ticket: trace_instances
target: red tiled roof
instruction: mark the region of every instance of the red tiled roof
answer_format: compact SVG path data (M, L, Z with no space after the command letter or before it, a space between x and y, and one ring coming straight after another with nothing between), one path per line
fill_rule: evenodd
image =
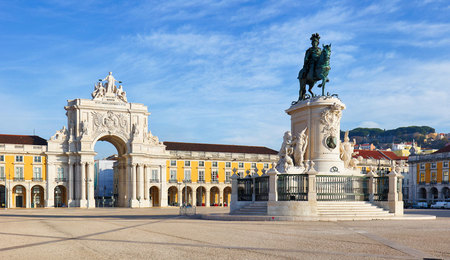
M450 152L450 144L449 144L444 147L433 153L433 154L442 153Z
M12 135L0 134L0 143L5 144L13 144L34 145L47 145L47 140L44 139L38 136L32 135Z
M402 160L403 158L398 156L393 152L392 151L372 150L367 150L355 149L354 151L356 154L352 156L356 158L360 156L361 156L365 159L388 160Z
M278 154L278 152L269 148L265 147L257 146L230 145L216 144L194 143L171 142L163 142L167 150L188 151L216 152L235 153L239 153L262 154L274 154L272 155Z

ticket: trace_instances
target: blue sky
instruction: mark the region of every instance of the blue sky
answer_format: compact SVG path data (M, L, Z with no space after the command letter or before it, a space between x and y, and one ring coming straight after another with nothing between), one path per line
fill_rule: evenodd
M2 34L0 45L0 109L0 134L37 134L47 139L66 123L64 107L68 99L89 98L95 82L112 71L115 77L122 81L129 101L146 104L150 110L149 129L162 140L170 141L257 145L278 149L284 132L290 128L290 120L284 111L298 96L297 74L303 63L304 52L310 45L309 38L313 32L321 34L321 44L332 43L331 68L327 90L338 95L347 106L340 126L344 130L360 127L377 127L388 129L411 125L430 125L440 132L450 132L449 106L450 44L450 3L446 1L302 1L295 0L261 1L210 1L204 0L172 1L4 1L0 2L0 27Z

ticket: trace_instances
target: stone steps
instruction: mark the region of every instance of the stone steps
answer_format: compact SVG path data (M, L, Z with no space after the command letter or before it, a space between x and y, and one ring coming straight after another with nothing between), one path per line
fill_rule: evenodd
M367 202L361 201L353 201L349 202L343 201L336 202L317 202L318 215L321 217L333 218L333 217L341 219L350 218L354 219L357 218L363 219L372 218L387 218L392 217L395 215L383 209L373 205Z
M267 215L267 202L253 202L253 203L248 205L244 207L239 209L232 213L234 215Z

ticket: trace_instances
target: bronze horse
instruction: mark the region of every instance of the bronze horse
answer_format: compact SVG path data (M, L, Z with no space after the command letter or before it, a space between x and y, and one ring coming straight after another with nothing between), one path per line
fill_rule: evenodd
M323 49L321 53L317 63L315 67L309 69L315 69L314 73L308 73L308 71L303 72L303 67L299 72L298 77L300 85L299 97L299 101L302 100L307 99L306 95L306 85L310 86L308 91L311 95L311 98L315 96L312 89L317 81L323 81L317 86L322 89L322 96L325 96L325 84L329 81L328 76L327 78L330 68L331 43L328 45L323 45ZM310 74L313 74L313 78L311 78Z

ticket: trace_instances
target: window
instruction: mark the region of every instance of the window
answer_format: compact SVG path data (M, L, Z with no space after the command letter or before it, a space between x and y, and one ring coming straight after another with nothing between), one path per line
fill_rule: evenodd
M185 166L186 167L190 167L191 165L190 161L185 161L184 167Z
M4 155L0 155L0 161L3 162L4 160Z
M231 162L226 162L226 163L225 167L230 168L231 166Z
M443 164L443 168L448 168L449 166L449 162L448 161L444 161Z
M171 166L176 166L176 160L171 160L170 165Z
M425 169L425 164L423 163L420 164L420 169L423 169L421 170Z
M199 170L198 173L198 181L200 182L204 182L204 176L205 178L204 170Z
M5 178L5 167L4 166L0 166L0 179L4 180Z
M175 170L170 170L170 180L172 180L172 181L177 179L177 171Z
M436 171L432 171L434 172L431 172L431 181L432 183L436 183L437 181L437 175Z
M243 178L244 174L242 171L239 171L238 174L239 178Z
M211 182L217 182L218 180L218 172L217 170L213 170L211 173Z
M361 173L364 174L366 174L366 167L362 167L361 169Z
M199 161L199 167L204 167L204 161Z
M184 180L187 181L191 181L191 171L190 169L186 169L184 172Z
M16 162L23 162L23 156L16 156L15 159Z
M60 180L64 179L64 168L60 167L58 167L57 172L57 178Z
M419 182L421 183L425 183L425 174L426 173L422 172L421 171L420 176Z
M212 162L212 167L218 167L218 163L215 161L216 162Z
M231 181L230 176L231 178L231 171L226 171L225 174L225 180L226 182L230 182Z
M37 163L41 163L41 156L34 156L34 162Z
M251 168L256 168L256 166L257 168L256 163L252 163L251 166Z
M239 162L238 166L239 168L243 168L244 167L244 163L243 162Z
M447 171L443 171L443 176L442 181L448 183L449 181L449 172Z
M156 169L152 169L152 172L151 179L155 181L159 179L158 172L158 170Z
M41 167L34 167L33 170L33 178L36 179L41 179L42 177L41 171Z
M23 167L15 167L15 169L14 178L19 180L23 180Z
M268 163L264 163L264 167L262 168L268 169L269 168L269 164Z
M23 187L21 186L16 186L15 191L16 194L22 194L23 192Z
M436 162L432 162L431 165L431 169L436 169Z

